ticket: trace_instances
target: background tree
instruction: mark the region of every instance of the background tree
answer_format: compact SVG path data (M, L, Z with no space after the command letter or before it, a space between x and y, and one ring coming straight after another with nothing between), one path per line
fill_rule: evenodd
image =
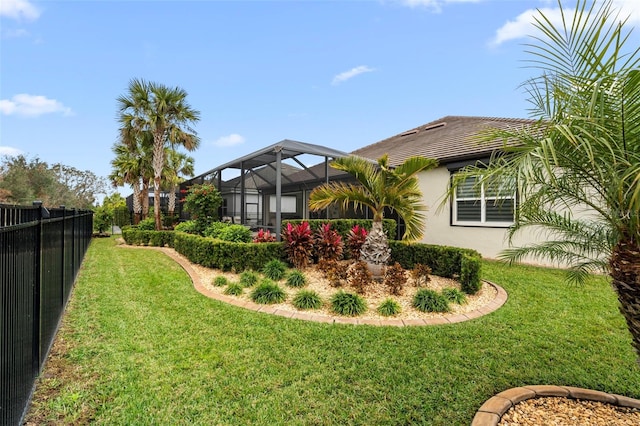
M516 221L509 231L509 238L530 227L547 238L542 242L505 250L501 256L511 262L521 261L525 256L556 261L570 267L568 278L581 283L594 269L609 273L637 353L640 357L640 92L639 51L636 45L626 52L624 48L631 32L625 29L625 20L619 21L610 1L589 4L581 0L573 11L562 10L562 23L556 26L541 11L534 22L542 34L528 45L532 66L541 70L541 75L526 82L534 117L540 119L535 126L507 131L491 130L482 137L488 140L502 138L505 142L502 155L492 159L487 169L470 168L455 176L450 194L469 176L479 176L486 181L500 182L508 192L518 190L520 202L516 209Z
M351 204L357 209L370 208L373 215L372 231L368 233L361 251L361 259L367 262L380 265L388 262L390 252L387 237L384 232L382 223L385 208L392 208L404 220L406 227L402 239L407 240L417 240L423 236L426 206L423 201L416 174L437 167L437 160L417 156L409 158L396 167L389 166L388 155L383 155L375 164L361 157L351 156L336 159L330 164L333 168L347 172L354 176L360 184L354 184L339 182L330 182L314 189L310 195L309 207L313 210L323 209L334 203L341 204L345 209Z
M141 79L134 79L129 83L128 95L118 97L119 111L119 119L122 129L136 133L149 132L153 138L153 154L152 165L154 173L154 210L156 226L158 230L162 228L160 209L160 191L165 164L165 147L169 144L176 146L182 146L189 151L195 150L200 143L195 131L190 126L198 121L200 113L194 109L186 102L187 92L178 87L172 88L161 84L145 81Z
M217 189L214 185L208 184L196 185L198 184L189 187L183 206L186 211L190 213L192 219L196 221L196 228L198 232L202 233L210 224L218 219L218 208L222 205L223 201L222 197Z
M19 204L30 204L36 200L41 200L46 207L57 207L61 205L71 208L88 209L93 207L97 195L106 193L107 185L106 180L87 170L84 171L58 163L51 166L37 157L30 159L22 155L10 157L3 157L0 163L0 189L3 194L4 202Z
M194 176L194 159L182 153L168 147L166 152L167 166L164 178L164 182L168 192L168 215L172 217L174 215L176 204L176 192L179 184L184 180L183 176L190 177Z

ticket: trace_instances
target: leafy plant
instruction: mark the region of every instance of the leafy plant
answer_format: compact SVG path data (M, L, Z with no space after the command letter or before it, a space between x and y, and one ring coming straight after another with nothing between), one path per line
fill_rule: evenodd
M155 221L154 218L150 217L142 220L137 224L137 228L140 230L145 230L149 231L154 230L156 229L155 225Z
M253 242L256 243L275 242L276 240L276 236L272 234L271 234L270 230L266 230L266 232L264 229L260 228L257 233L255 237L253 238Z
M431 279L430 274L431 276L432 270L430 267L423 264L416 263L411 271L411 276L414 281L414 285L417 287L421 287L426 285Z
M287 277L286 284L291 287L303 287L307 284L307 280L305 274L298 270L292 270Z
M203 235L207 237L218 238L220 239L220 235L222 231L232 225L229 223L217 221L213 221L203 230Z
M348 265L340 262L336 260L325 259L321 259L318 264L318 269L322 272L324 276L330 283L334 287L341 287L346 280L348 276L347 271Z
M313 309L317 309L321 308L323 303L321 298L315 291L309 290L301 290L293 297L292 303L297 309L304 310Z
M262 273L268 278L275 281L281 280L285 276L287 267L285 263L277 259L273 259L265 264L263 268Z
M394 299L388 298L378 306L377 311L379 314L387 317L397 315L401 310L400 306Z
M352 316L356 316L364 313L367 309L365 301L362 297L356 294L348 293L341 290L335 293L331 299L331 308L334 313L341 315Z
M258 283L259 279L259 277L257 273L253 271L245 271L241 273L239 280L240 284L244 286L245 287L252 287Z
M221 287L229 284L229 282L227 278L225 276L219 275L220 276L216 276L213 281L213 285L216 286Z
M356 260L360 260L361 250L362 246L363 246L367 236L367 232L365 228L360 226L356 224L350 231L348 235L347 244L351 257Z
M348 281L351 286L355 289L357 293L361 294L365 294L367 289L372 283L372 275L367 266L365 262L361 261L357 261L351 265L348 269Z
M419 289L415 295L413 301L413 306L417 309L423 312L448 312L450 309L448 300L441 294L433 290L427 289Z
M218 208L222 205L223 199L216 187L211 184L204 184L200 185L196 184L189 187L187 194L184 200L183 208L190 213L191 217L199 223L199 228L204 229L213 222L218 219Z
M313 251L313 235L308 222L303 222L295 226L290 223L287 224L282 236L285 243L285 249L288 255L290 261L297 269L305 269L311 262Z
M250 296L253 301L260 304L270 304L281 303L286 299L286 295L285 291L281 288L274 282L267 278L261 281L258 285L252 292Z
M237 242L241 242L248 243L252 241L252 233L250 229L242 225L238 224L231 224L222 229L218 234L218 238L224 241Z
M230 282L224 291L224 294L229 295L240 296L243 292L244 288L241 284L234 282L231 283Z
M402 294L403 288L407 281L407 277L405 271L399 263L396 262L392 265L387 267L385 271L384 280L384 285L388 288L390 293L394 295L398 295Z
M314 235L314 243L315 251L319 259L326 259L339 260L343 254L343 247L342 238L337 231L333 230L330 223L326 223L321 225Z
M174 228L175 231L188 233L191 234L198 234L199 232L197 222L194 220L189 220L187 221L181 222L177 224Z
M442 295L450 302L455 303L461 305L466 303L466 297L465 293L461 291L456 288L451 287L449 288L444 288L442 291Z

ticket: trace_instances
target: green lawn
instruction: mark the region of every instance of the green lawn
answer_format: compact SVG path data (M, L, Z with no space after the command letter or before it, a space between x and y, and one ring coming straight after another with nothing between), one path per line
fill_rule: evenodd
M534 384L572 385L640 398L640 372L623 318L618 312L615 296L604 278L595 278L583 287L566 285L561 271L530 267L510 267L485 261L482 276L505 287L510 300L496 312L472 321L452 325L402 328L321 324L256 313L206 298L195 291L186 273L165 255L156 251L116 247L113 238L92 241L60 332L56 360L49 364L38 386L30 412L30 419L58 424L161 425L357 425L401 424L468 425L481 404L496 393L515 386Z

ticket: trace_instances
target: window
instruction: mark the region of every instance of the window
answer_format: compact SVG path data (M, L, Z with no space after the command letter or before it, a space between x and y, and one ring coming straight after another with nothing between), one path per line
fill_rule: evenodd
M489 226L504 227L512 225L514 220L515 194L510 192L504 182L478 182L479 177L469 177L458 186L454 197L452 218L454 225Z

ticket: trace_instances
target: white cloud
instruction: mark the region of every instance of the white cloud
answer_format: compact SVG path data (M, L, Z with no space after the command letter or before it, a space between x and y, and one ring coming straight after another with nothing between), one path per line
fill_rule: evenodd
M477 3L483 0L400 0L401 4L409 7L414 8L420 7L430 9L434 12L438 13L441 12L443 5L453 3Z
M16 148L7 146L0 146L0 156L17 156L22 154L24 153L20 150Z
M7 115L15 115L33 117L50 113L61 113L66 116L74 115L72 110L56 100L47 98L43 96L24 94L14 95L11 100L5 99L0 100L0 114Z
M537 9L530 9L517 16L514 20L510 20L497 30L495 35L490 44L493 46L497 46L505 42L530 36L537 32L533 25L535 16L539 16ZM640 24L640 2L637 0L614 0L613 5L614 12L619 12L618 18L624 18L629 17L629 25ZM560 26L562 23L561 13L559 8L541 8L540 10L551 22L555 26ZM565 15L570 16L574 13L573 9L565 9Z
M376 71L374 69L363 65L351 69L351 70L343 72L337 75L333 78L332 85L336 85L341 83L363 73Z
M31 21L36 20L40 15L40 10L33 5L29 0L2 0L0 3L0 16L18 20L24 19Z
M221 137L214 141L213 145L221 147L227 147L239 145L245 143L245 138L238 134L229 134L231 135Z

